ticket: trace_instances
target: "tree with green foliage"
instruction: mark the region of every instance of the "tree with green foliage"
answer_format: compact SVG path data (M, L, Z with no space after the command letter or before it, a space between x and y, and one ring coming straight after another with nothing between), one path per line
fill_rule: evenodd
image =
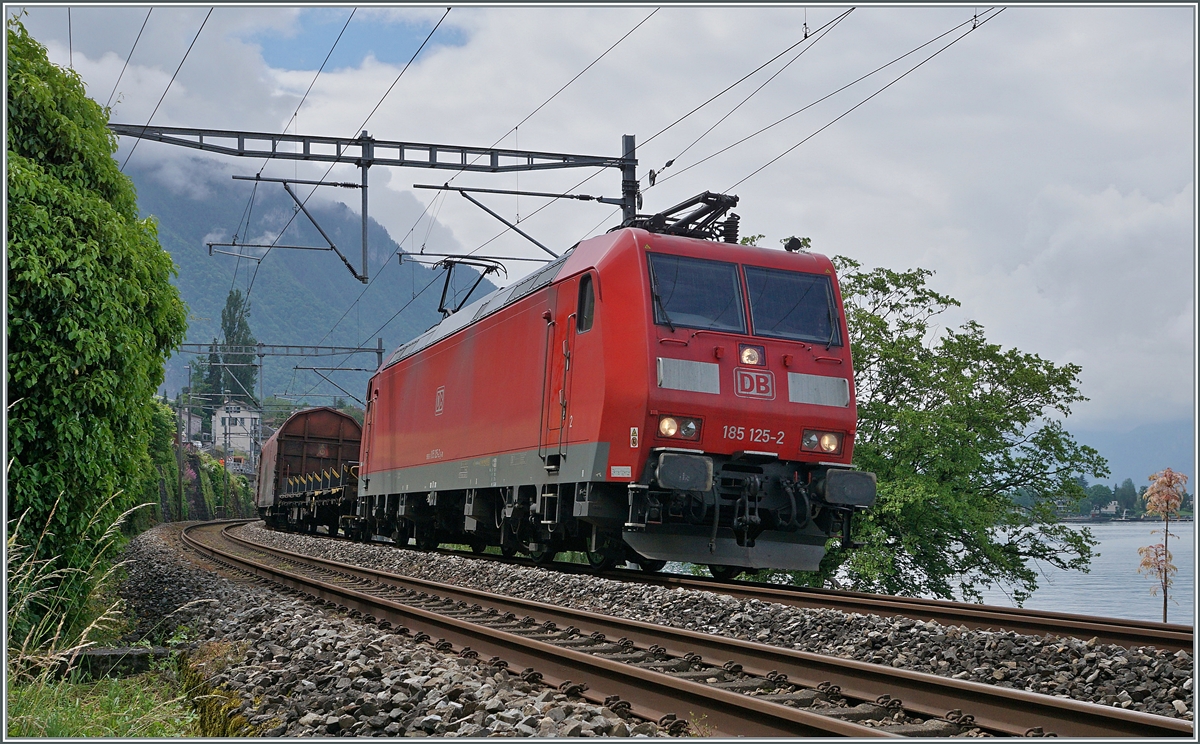
M1142 506L1140 495L1131 478L1126 478L1121 485L1113 489L1113 498L1118 501L1121 509L1134 509Z
M134 187L114 161L117 139L106 127L109 112L87 97L79 75L50 63L45 50L14 17L7 28L7 231L8 455L7 512L29 530L49 528L36 553L63 568L79 568L113 519L140 499L150 468L147 446L154 394L163 377L164 358L182 341L186 328L186 310L170 280L176 268L158 241L153 219L139 220ZM67 611L68 623L79 620L78 602ZM69 573L68 583L88 578ZM74 594L85 599L86 586Z
M228 392L231 400L258 407L254 392L257 376L256 357L252 354L226 354L222 355L221 377L224 390ZM223 343L228 346L255 346L257 341L250 329L248 319L250 308L248 299L237 289L231 289L221 316L221 325L224 338Z
M1072 404L1084 400L1078 391L1078 365L1058 366L1037 356L987 342L981 325L970 320L959 328L935 332L934 319L958 302L927 287L928 270L863 270L857 262L839 256L837 262L852 344L859 419L854 455L855 465L878 475L878 502L855 522L853 538L864 545L848 551L833 543L812 583L836 578L854 589L881 593L981 600L981 588L1000 585L1020 603L1038 586L1035 562L1064 569L1087 569L1095 542L1088 531L1076 531L1057 523L1055 500L1077 501L1085 496L1076 478L1081 474L1107 475L1107 464L1093 448L1079 445L1050 414L1068 415Z
M1079 502L1078 513L1081 515L1088 515L1095 509L1099 509L1108 505L1113 500L1113 491L1107 486L1103 484L1097 484L1085 487L1086 498Z
M332 407L354 418L360 426L363 425L365 413L364 409L357 407L345 398L340 396L333 399Z

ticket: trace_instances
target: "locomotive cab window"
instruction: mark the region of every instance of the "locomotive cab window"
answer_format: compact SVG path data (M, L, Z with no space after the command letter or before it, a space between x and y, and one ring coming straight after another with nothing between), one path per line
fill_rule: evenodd
M830 278L823 275L745 266L753 330L754 335L841 346L840 328Z
M742 333L746 332L741 286L736 264L664 254L648 253L652 301L655 323L661 325Z
M591 274L585 274L580 281L577 311L577 320L576 329L579 334L590 330L593 324L595 315L595 298L592 278Z

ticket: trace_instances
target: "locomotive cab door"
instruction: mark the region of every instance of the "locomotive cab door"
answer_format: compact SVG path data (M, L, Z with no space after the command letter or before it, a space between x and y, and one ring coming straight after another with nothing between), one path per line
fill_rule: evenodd
M578 278L571 278L550 288L548 299L545 359L542 420L539 451L547 471L558 472L566 453L567 428L570 422L569 407L574 328L576 321L575 297L578 287Z
M379 394L378 388L374 388L374 382L372 378L370 385L373 389L368 398L364 418L364 424L362 440L362 450L360 466L360 474L364 476L370 473L370 460L371 446L373 442L373 424L377 406L376 402Z

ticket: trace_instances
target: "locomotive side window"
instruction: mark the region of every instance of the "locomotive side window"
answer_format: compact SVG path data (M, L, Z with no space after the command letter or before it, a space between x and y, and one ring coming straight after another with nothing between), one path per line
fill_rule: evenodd
M593 325L595 313L595 298L591 274L585 274L580 282L577 312L577 319L576 330L580 333L588 331Z
M746 332L740 281L736 264L664 254L648 253L655 324L741 333Z
M842 345L831 283L828 276L745 266L754 335L805 341L837 346Z

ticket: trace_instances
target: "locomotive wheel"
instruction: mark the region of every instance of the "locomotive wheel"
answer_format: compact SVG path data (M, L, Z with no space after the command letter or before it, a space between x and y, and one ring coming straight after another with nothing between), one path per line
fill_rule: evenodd
M722 581L729 581L741 575L746 570L741 567L721 565L708 565L710 572L715 579Z
M501 545L501 553L503 557L507 558L511 558L516 555L517 551L516 547L509 545Z
M472 553L477 554L482 554L486 551L487 545L486 541L480 539L472 542L470 546Z
M662 560L656 560L639 557L637 562L641 570L648 573L654 573L662 570L668 561Z
M536 551L532 551L528 553L529 557L538 565L548 565L552 563L557 554L557 551L547 550L540 550Z
M416 540L416 547L420 550L432 550L437 548L439 544L435 536L428 534L424 534L418 533Z
M616 558L606 556L602 553L598 552L586 552L588 562L591 568L596 571L606 571L611 569L618 563Z

